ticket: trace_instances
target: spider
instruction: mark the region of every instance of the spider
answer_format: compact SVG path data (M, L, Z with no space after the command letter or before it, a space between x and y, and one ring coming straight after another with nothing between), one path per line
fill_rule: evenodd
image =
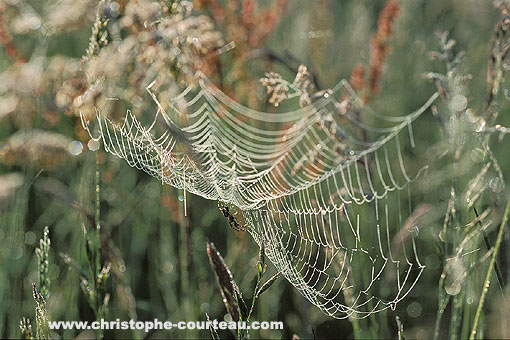
M236 231L246 231L248 227L239 223L234 215L230 211L229 207L223 204L220 204L220 202L218 202L218 207L219 209L222 213L224 217L228 218L229 223L230 227Z

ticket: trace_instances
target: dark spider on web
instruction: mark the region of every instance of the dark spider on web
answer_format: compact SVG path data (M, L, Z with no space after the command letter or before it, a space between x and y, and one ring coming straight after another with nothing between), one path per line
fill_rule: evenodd
M218 207L219 209L222 213L224 217L228 218L229 223L230 227L236 231L246 231L248 227L238 222L236 218L230 210L228 206L224 204L223 204L218 201Z

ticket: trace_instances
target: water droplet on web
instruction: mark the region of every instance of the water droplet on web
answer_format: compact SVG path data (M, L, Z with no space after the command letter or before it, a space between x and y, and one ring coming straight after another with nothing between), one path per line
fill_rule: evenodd
M483 150L479 148L475 148L477 149L472 150L471 154L471 158L474 163L479 163L483 162L486 156L486 152Z
M79 155L82 151L83 150L83 146L81 142L79 141L72 141L68 146L68 150L71 154L75 156Z
M493 177L489 182L489 187L493 192L498 193L502 191L504 187L504 184L502 180L498 177Z
M451 283L453 284L447 285L445 286L445 290L447 293L448 294L453 296L459 294L461 290L461 286L459 283L455 282Z
M92 139L88 141L87 146L88 147L90 151L97 151L99 149L100 145L100 144L99 140Z
M179 195L178 198L179 201L183 202L184 200L184 195Z

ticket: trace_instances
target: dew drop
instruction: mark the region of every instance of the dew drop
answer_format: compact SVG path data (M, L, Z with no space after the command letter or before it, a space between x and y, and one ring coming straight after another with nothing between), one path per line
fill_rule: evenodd
M79 141L71 141L68 146L68 150L72 155L76 156L82 153L83 147L82 143Z
M97 151L99 149L100 145L100 144L99 140L94 139L90 139L87 144L88 149L91 151Z
M110 8L111 16L115 18L116 17L119 15L120 11L120 6L117 2L113 2L110 4Z
M467 105L467 99L465 96L461 95L458 94L453 97L450 104L451 104L452 109L456 111L462 111L466 109Z
M200 307L201 312L205 313L206 312L209 310L210 306L209 304L205 302L206 303L203 303Z
M41 26L41 20L39 17L35 16L30 16L27 21L28 21L28 23L33 30L38 30Z
M34 232L29 231L25 233L25 244L30 245L31 245L35 244L36 240L36 236Z
M416 302L413 302L408 305L407 310L408 315L414 318L417 318L421 316L422 312L422 307L420 303Z

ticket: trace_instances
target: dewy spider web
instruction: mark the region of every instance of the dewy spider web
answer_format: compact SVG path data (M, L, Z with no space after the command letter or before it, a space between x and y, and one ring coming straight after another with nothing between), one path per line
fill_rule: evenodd
M406 295L416 283L424 268L418 258L414 241L417 227L404 225L401 211L411 211L411 185L425 168L415 169L413 175L405 165L411 161L403 156L401 139L414 146L412 123L437 99L437 92L417 112L401 117L384 116L368 108L344 80L306 108L284 113L259 112L245 107L231 99L209 82L205 76L198 74L198 88L189 87L170 103L168 113L159 102L155 93L148 89L159 109L151 126L144 127L129 110L122 125L115 124L97 111L99 134L107 151L124 159L132 166L142 170L168 184L208 199L220 201L231 206L237 220L244 225L277 269L298 291L323 312L335 318L363 318L374 312L394 307ZM88 123L82 114L83 125L93 137ZM165 124L162 132L157 122L161 117Z

